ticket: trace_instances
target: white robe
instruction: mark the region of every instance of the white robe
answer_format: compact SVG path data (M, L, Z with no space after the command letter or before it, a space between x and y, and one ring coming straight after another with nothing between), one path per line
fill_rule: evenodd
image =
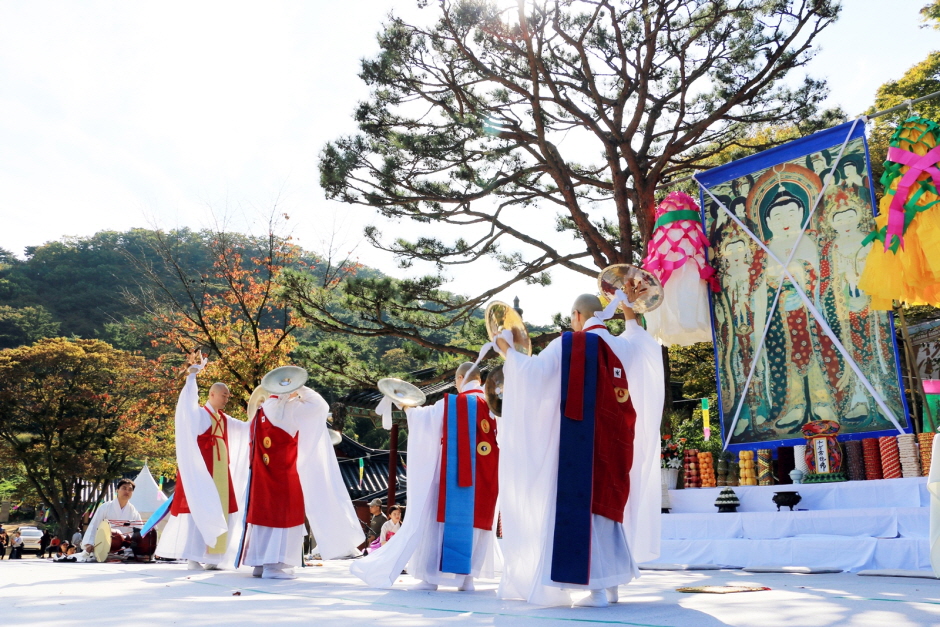
M501 507L505 566L498 593L501 598L520 598L539 605L570 605L570 594L551 579L551 567L557 487L560 416L561 338L557 338L537 356L528 357L511 349L506 356L503 415L499 430ZM600 335L622 362L637 415L630 495L626 506L623 525L599 516L593 516L590 583L586 586L563 584L565 588L600 589L629 582L639 574L636 563L657 558L659 549L659 521L661 496L659 466L659 430L664 392L661 348L635 321L628 321L623 336L614 337L605 328L588 331ZM584 328L603 324L592 317Z
M444 524L437 521L439 497L444 413L444 398L431 406L406 410L408 424L408 460L407 509L401 528L382 548L351 564L351 572L372 587L387 588L393 585L407 564L409 574L416 578L436 585L457 586L463 582L464 576L440 571L441 554ZM474 528L471 561L471 576L492 578L501 561L495 535L496 524L488 531ZM481 388L477 382L471 382L465 386L464 391Z
M299 433L297 467L303 493L305 514L317 544L317 551L324 560L360 554L357 547L365 540L361 526L342 478L326 424L329 406L321 396L306 386L299 390L299 397L283 396L266 400L262 407L268 420L292 436ZM305 529L303 524L289 528L275 528L258 525L248 525L243 561L248 566L284 564L291 566L301 565Z
M185 494L191 513L169 516L154 554L163 558L182 559L227 566L233 565L243 519L244 499L247 484L249 423L226 417L230 475L239 511L231 514L224 512L213 478L198 447L197 438L211 426L212 419L207 410L198 404L198 389L195 372L188 376L178 401L175 420L178 471L185 484ZM214 546L219 535L228 532L227 548L224 554L207 552L210 545Z
M143 521L137 509L130 501L122 508L116 498L103 504L98 507L89 524L82 541L83 546L88 545L94 546L96 534L101 523L105 518L109 521L112 531L118 531L124 534L131 533L133 527L143 528Z

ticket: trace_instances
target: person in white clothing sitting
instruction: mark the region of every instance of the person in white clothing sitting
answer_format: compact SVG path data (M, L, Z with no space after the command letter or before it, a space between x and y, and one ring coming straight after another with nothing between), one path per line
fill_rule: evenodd
M142 527L143 521L135 506L130 501L136 485L131 479L123 478L117 483L116 498L106 502L99 506L87 528L83 540L83 544L87 553L94 553L95 537L101 523L105 518L109 521L112 531L117 531L123 534L130 533L133 526Z

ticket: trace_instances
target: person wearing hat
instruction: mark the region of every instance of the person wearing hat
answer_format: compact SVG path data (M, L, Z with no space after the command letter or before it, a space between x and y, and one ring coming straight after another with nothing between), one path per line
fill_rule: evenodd
M253 576L269 579L294 579L293 568L301 564L307 519L317 544L316 550L324 560L360 554L358 548L365 538L342 477L327 426L329 406L321 396L304 385L291 392L289 384L286 391L270 395L257 410L251 409L251 455L246 522L241 539L240 562L253 567ZM262 382L264 389L269 391L292 381L306 381L306 372L299 368L286 366L282 369L291 371L285 375L276 374L280 368L265 376Z
M518 352L501 336L496 343L506 358L500 446L503 457L500 466L501 508L503 535L501 543L505 564L497 596L506 599L522 599L537 605L572 605L572 591L589 591L575 605L600 608L619 600L619 586L639 576L638 564L658 557L661 501L659 431L664 391L663 364L659 344L637 324L631 304L642 291L638 285L623 285L606 309L593 293L576 297L571 309L571 332L563 333L535 357ZM624 307L625 329L621 336L611 335L604 323L620 305Z
M156 549L156 555L165 558L187 560L189 569L214 570L234 562L243 497L247 480L249 424L223 413L230 397L229 389L224 383L216 382L209 389L207 403L199 406L197 375L209 363L199 350L188 355L185 368L186 380L177 405L175 419L176 437L177 481L169 518Z
M369 532L367 540L371 544L375 539L379 537L382 528L388 518L382 510L382 502L378 497L369 502L369 508L371 515L371 519L369 523Z

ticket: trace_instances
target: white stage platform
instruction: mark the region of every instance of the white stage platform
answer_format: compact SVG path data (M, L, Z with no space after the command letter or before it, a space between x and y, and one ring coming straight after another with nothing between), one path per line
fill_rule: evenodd
M870 569L930 570L928 537L929 515L926 478L773 486L743 486L733 488L741 503L737 513L718 513L714 503L722 488L702 488L669 491L672 513L662 515L662 551L658 563L713 564L736 567L773 566L801 566L838 568L851 572ZM785 507L779 513L771 499L776 491L798 491L803 499L792 513Z

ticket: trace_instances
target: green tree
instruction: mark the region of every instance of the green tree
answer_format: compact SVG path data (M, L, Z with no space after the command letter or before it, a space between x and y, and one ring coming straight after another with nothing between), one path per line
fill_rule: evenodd
M0 426L0 446L3 458L17 464L32 492L52 509L52 515L61 530L69 534L80 527L82 514L100 498L107 483L125 472L138 467L145 456L158 472L173 462L173 441L170 416L178 393L178 377L168 376L161 365L113 348L98 340L51 338L28 346L0 351L0 405L5 410Z
M60 323L54 320L50 312L41 306L12 307L0 304L0 349L14 347L32 343L41 339L58 335Z
M372 245L396 254L404 267L421 260L444 265L471 263L487 255L496 258L508 275L494 279L492 287L473 297L439 301L440 277L429 279L414 299L417 313L442 313L453 320L480 307L492 295L519 281L548 285L550 269L564 268L590 276L611 263L636 262L653 227L655 191L667 179L704 167L715 153L744 139L755 126L777 124L815 127L817 106L826 93L823 83L809 78L795 84L790 77L811 59L816 38L838 15L838 4L829 1L679 0L651 3L646 0L545 2L520 0L512 10L484 0L441 0L428 28L393 17L379 35L380 54L363 62L360 75L373 92L355 111L360 132L328 143L320 157L321 182L328 197L375 208L386 217L440 225L443 235L385 242L377 228L366 229ZM550 224L572 235L571 246L555 247L531 226ZM412 321L398 325L402 338L416 333ZM456 233L449 243L443 234L450 226Z

